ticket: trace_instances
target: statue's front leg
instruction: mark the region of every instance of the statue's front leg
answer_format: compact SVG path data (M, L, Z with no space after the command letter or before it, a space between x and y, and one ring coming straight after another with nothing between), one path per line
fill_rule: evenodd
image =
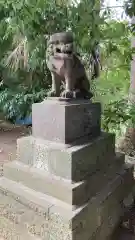
M53 72L51 73L52 79L52 88L50 92L49 91L48 96L53 97L59 97L60 95L60 80L59 76L58 76L54 73Z
M74 89L74 81L70 75L66 75L65 78L65 89L62 93L61 96L65 98L73 98L74 96L74 91L73 93Z

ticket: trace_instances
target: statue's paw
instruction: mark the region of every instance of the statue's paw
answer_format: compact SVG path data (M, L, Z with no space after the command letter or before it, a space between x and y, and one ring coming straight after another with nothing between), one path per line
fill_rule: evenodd
M57 96L56 91L51 90L51 91L48 92L47 96L50 97L56 97Z
M64 90L61 95L61 97L66 98L73 98L73 92L71 91Z
M83 96L83 95L80 89L76 89L74 92L74 98L82 98Z

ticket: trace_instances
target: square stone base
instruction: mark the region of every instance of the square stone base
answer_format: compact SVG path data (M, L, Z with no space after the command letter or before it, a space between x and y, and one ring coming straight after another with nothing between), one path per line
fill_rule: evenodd
M43 139L51 141L58 143L70 144L77 140L86 136L90 136L90 138L100 136L101 116L101 103L93 103L88 100L79 100L67 102L66 101L62 102L54 99L50 100L47 99L40 103L33 104L32 109L32 134L34 137Z
M36 168L44 170L51 174L64 178L72 182L77 182L86 179L87 176L90 175L100 169L106 164L107 165L112 162L115 157L115 138L114 134L102 133L99 137L93 140L87 142L83 144L72 146L67 148L63 145L54 143L47 141L35 138L33 136L29 137L20 138L17 142L17 160L27 165L30 165Z
M34 191L20 183L17 183L4 177L0 177L0 217L1 221L0 230L0 235L9 234L6 236L11 236L12 229L8 227L13 225L17 234L22 229L22 235L26 237L25 239L32 239L53 240L51 239L60 240L93 240L98 239L107 240L107 238L112 232L115 227L118 223L123 212L122 206L122 202L132 190L134 183L133 175L132 173L133 169L130 167L123 166L119 172L100 192L93 197L84 205L78 208L72 208L72 206L50 196ZM2 232L3 225L9 222L9 224L5 228L5 233ZM27 238L30 234L31 238ZM8 240L12 237L7 237Z

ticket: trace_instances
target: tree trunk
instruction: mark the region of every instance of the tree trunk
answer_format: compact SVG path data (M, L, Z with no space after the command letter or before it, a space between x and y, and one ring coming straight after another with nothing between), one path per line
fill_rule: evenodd
M134 156L135 158L135 127L133 124L131 127L131 125L127 127L125 135L123 139L119 145L119 150L132 157ZM131 68L130 84L129 93L129 104L132 105L134 104L135 106L135 54L132 55ZM135 48L135 37L133 36L131 40L131 48ZM135 17L133 17L132 20L132 24L135 24Z

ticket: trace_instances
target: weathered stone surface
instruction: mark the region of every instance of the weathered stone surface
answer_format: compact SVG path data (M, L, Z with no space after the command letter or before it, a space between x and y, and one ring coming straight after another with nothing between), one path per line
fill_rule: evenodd
M68 203L72 205L82 205L86 203L90 198L91 197L101 190L116 174L124 163L124 158L123 154L117 154L115 159L114 159L112 164L108 166L106 163L105 167L95 173L91 176L86 179L86 180L76 183L72 183L61 178L50 174L42 170L39 170L28 165L25 165L20 162L15 161L4 165L4 177L5 177L14 181L19 182L20 182L26 186L39 192L41 192L50 195Z
M70 103L50 100L46 100L41 103L37 103L32 106L32 133L34 137L41 138L51 141L69 144L81 138L89 135L90 137L94 136L95 137L100 135L101 113L101 107L100 103L92 103L89 101L73 101L73 104L70 100Z
M72 197L73 199L72 193L74 188L77 188L78 185L83 183L81 183L73 184L71 182L65 181L62 178L49 174L43 170L40 170L23 164L19 162L13 161L15 162L9 163L4 165L4 177L17 182L20 182L26 186L34 190L50 195L68 203L72 204Z
M115 174L117 175L112 181L108 182L108 185L98 193L89 202L85 210L81 211L81 213L75 216L73 223L73 227L76 228L77 224L81 219L85 219L84 221L82 220L82 224L86 232L90 230L89 239L97 229L98 228L109 218L113 221L112 222L113 227L116 226L116 215L115 218L115 223L113 217L113 212L115 211L117 203L118 204L118 206L125 196L126 197L131 190L134 184L134 180L132 174L132 170L130 169L125 170L123 169L120 174ZM125 185L125 182L128 178L128 183L130 182L130 185L128 184L128 189ZM120 217L119 212L117 216L117 221L119 221ZM82 217L84 213L85 217ZM81 231L80 229L80 233L81 235ZM88 218L86 216L87 214ZM83 235L82 238L83 240Z
M28 233L27 228L20 222L22 215L24 215L28 210L28 208L21 204L20 204L12 198L4 195L5 194L0 194L0 239L15 240L25 240L23 239L30 240L35 240L37 239L35 236Z
M88 143L76 146L73 146L68 148L64 148L63 145L51 143L43 140L38 139L31 137L26 137L18 141L17 146L17 160L23 162L23 163L32 165L37 168L45 170L54 175L59 176L72 181L80 181L84 179L89 175L90 175L98 169L102 168L106 164L113 161L113 159L115 156L115 135L111 134L102 133L97 139L89 141ZM27 152L25 151L27 146Z
M86 144L80 146L76 146L69 149L70 152L72 152L72 171L71 175L73 180L76 181L86 179L87 176L99 169L103 168L105 164L110 163L114 160L115 156L115 136L112 134L103 134L98 138ZM55 168L53 168L53 171L55 175Z
M108 209L108 215L104 221L99 228L98 227L96 231L93 235L89 240L107 240L111 239L108 237L111 236L111 235L115 228L119 223L119 220L122 215L123 215L124 209L123 210L122 205L117 203L116 199L113 199L113 204L110 205Z
M36 138L35 140L34 138L30 136L31 137L24 137L17 139L17 159L22 162L29 165L33 165L33 162L34 150Z
M73 204L79 203L77 204L79 205L83 204L87 201L93 196L100 192L103 187L105 187L108 182L112 180L115 176L115 174L119 172L121 167L124 163L124 157L125 156L117 154L115 160L114 158L112 164L104 166L104 168L102 168L91 176L86 179L87 180L81 181L81 183L78 187L74 188L74 199L72 199Z
M26 233L31 233L33 237L38 237L38 239L47 240L57 239L62 240L81 240L83 239L88 240L92 239L94 233L101 228L101 236L104 236L104 240L105 240L110 233L109 229L111 224L113 228L119 220L122 211L120 203L129 193L134 185L134 181L132 173L133 168L126 168L124 165L121 170L115 177L112 181L109 181L107 185L97 194L92 198L84 206L79 208L73 209L72 206L49 196L32 190L26 187L19 183L16 183L3 177L0 180L0 192L6 195L6 197L11 197L16 201L22 204L27 208L25 213L24 207L20 208L23 211L17 212L17 207L13 210L7 206L7 203L5 204L6 211L11 214L5 214L4 217L7 216L12 215L11 212L19 214L19 215L16 219L26 226ZM32 210L37 213L34 216L30 211ZM107 223L106 225L103 223Z

